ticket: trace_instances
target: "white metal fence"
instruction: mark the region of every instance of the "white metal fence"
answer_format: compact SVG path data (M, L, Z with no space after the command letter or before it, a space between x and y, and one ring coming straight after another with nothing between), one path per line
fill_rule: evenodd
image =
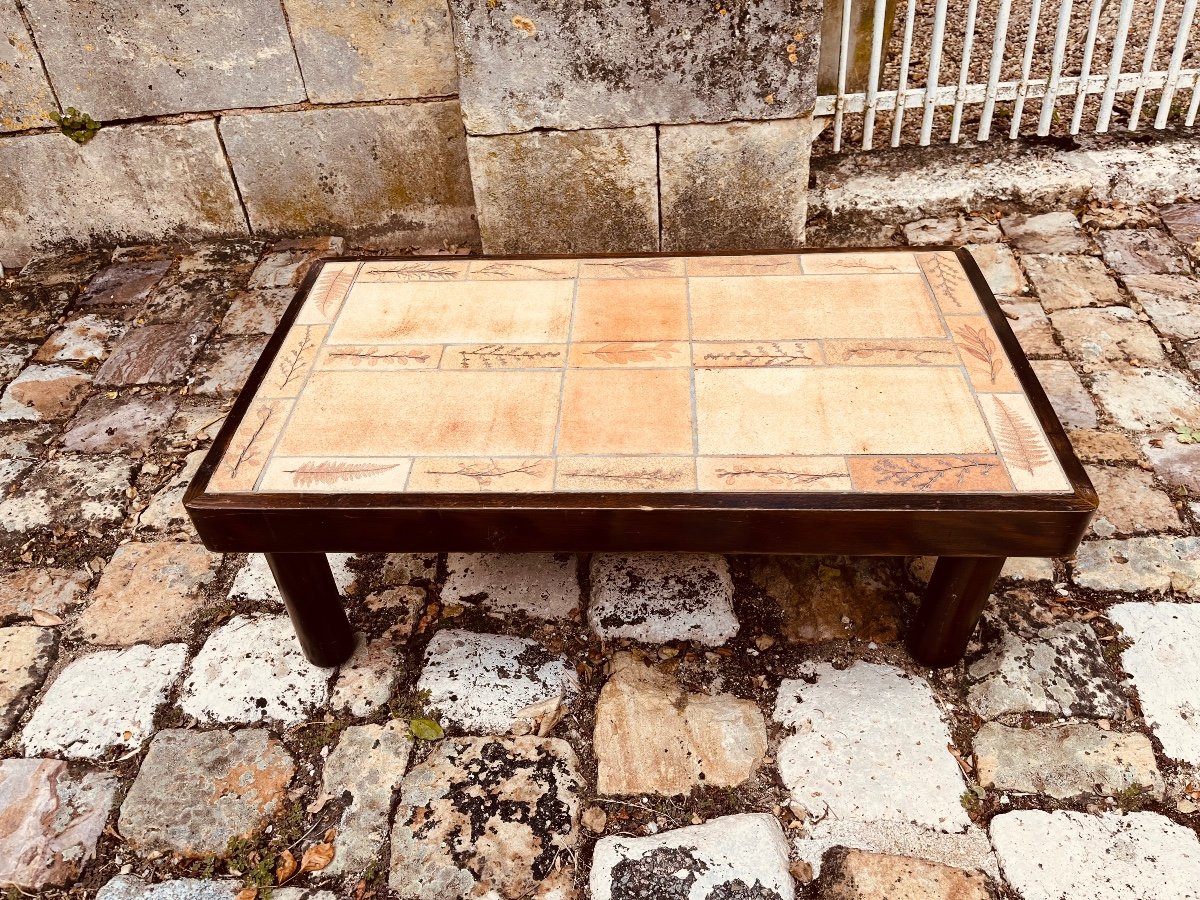
M890 127L890 145L976 138L984 142L1006 122L1010 139L1023 134L1076 134L1083 130L1137 129L1147 122L1157 129L1175 125L1194 126L1200 101L1200 31L1196 0L1061 0L1059 6L1040 0L896 0L896 23L889 29L887 0L875 0L871 32L859 39L869 41L870 65L864 90L847 90L847 70L855 50L850 1L842 5L837 92L817 98L816 114L834 117L830 136L834 153L854 143L868 150L886 138L879 135ZM906 110L920 110L906 119Z

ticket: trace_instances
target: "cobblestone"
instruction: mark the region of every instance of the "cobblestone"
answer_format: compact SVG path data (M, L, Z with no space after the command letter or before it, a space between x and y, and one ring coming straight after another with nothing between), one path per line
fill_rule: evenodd
M577 615L582 608L576 556L568 554L505 554L493 553L477 554L451 553L447 556L447 576L441 595L444 603L479 602L490 614L502 617L512 613L522 613L533 618L557 621L570 619L573 610Z
M26 707L31 696L40 688L52 662L57 640L54 631L33 626L0 628L0 742L9 736Z

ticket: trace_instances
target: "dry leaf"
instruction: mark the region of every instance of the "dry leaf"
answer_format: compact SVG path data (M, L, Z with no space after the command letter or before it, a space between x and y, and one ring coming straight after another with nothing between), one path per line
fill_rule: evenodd
M336 838L337 832L335 828L329 828L325 833L324 837L324 841L328 843L333 843Z
M275 873L277 883L282 884L293 876L297 870L297 863L294 856L290 850L284 850L277 859Z
M314 815L320 812L331 798L330 794L322 793L306 807L306 812Z
M321 843L310 846L303 854L300 872L312 872L324 870L333 860L335 853L334 845L328 843Z
M258 891L258 887L245 887L236 894L235 900L253 900L257 897Z
M46 627L55 626L64 624L64 620L57 616L43 610L34 608L32 611L32 618L35 625Z

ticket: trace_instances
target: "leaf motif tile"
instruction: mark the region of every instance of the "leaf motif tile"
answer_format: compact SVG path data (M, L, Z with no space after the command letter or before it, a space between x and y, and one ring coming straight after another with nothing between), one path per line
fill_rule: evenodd
M336 319L346 298L349 294L360 266L360 263L326 263L314 284L305 303L296 320L296 325L330 324Z
M324 370L340 369L353 370L402 370L438 368L445 349L440 345L328 345L321 349L316 368Z
M409 478L408 490L414 492L458 493L516 492L520 493L549 491L553 488L555 463L553 459L530 457L503 458L493 457L416 458Z
M1007 466L1010 477L1018 490L1033 491L1053 491L1066 490L1069 485L1027 399L1020 394L993 394L981 398L982 408L995 436L999 451Z
M358 280L363 283L430 282L458 281L466 277L470 264L466 261L448 259L444 261L392 261L370 262L363 264Z
M576 343L571 344L569 366L577 368L588 368L619 367L624 368L649 367L686 366L690 364L690 345L684 341L646 341L634 342Z
M258 392L258 397L297 397L311 370L328 327L324 325L297 325L291 330L274 358Z
M947 323L975 389L981 392L1020 391L1019 382L992 326L984 316L968 317L946 317Z
M872 457L866 456L849 457L849 467L855 490L867 492L920 492L925 491L948 492L999 491L1011 490L1012 484L999 457L992 455L912 455Z
M757 368L818 365L822 362L821 345L815 341L759 341L761 342L697 343L693 347L694 365L698 368L740 367Z
M980 302L966 274L954 253L946 251L916 254L916 259L940 308L945 315L975 314L981 310Z
M694 457L627 456L607 457L598 456L590 457L559 456L555 487L559 491L598 492L605 491L690 491L696 489L696 474Z
M889 365L930 366L959 366L960 359L953 343L948 340L916 340L893 339L889 340L832 340L824 342L824 351L827 362L832 365L879 366Z
M545 369L562 367L567 356L567 345L543 344L514 344L489 343L446 347L440 368L451 369Z
M919 273L920 269L912 253L904 251L866 253L852 252L805 254L802 258L803 273L810 275Z
M845 491L852 489L845 459L839 456L754 456L702 457L697 460L699 486L701 490L739 492Z
M596 279L682 277L685 273L685 263L683 258L634 258L584 259L580 261L579 278L584 279Z
M396 492L403 491L412 462L409 458L381 457L324 458L320 457L275 457L267 466L258 487L259 491L298 492Z
M762 275L802 275L800 257L795 254L757 254L745 256L725 256L695 257L687 259L687 272L689 276Z
M293 400L258 400L249 407L210 481L210 489L217 492L249 491L253 489L266 463L272 447L282 430Z
M471 280L546 280L575 279L579 269L579 261L567 259L565 260L475 260L470 265L468 276Z

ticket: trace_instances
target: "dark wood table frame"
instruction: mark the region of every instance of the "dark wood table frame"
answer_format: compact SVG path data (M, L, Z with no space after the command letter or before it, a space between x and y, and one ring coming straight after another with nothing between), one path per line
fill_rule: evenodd
M425 494L419 493L208 493L210 478L321 269L314 265L264 351L185 496L186 507L205 546L216 552L264 552L307 658L318 666L337 666L348 658L355 642L325 555L329 552L604 552L673 551L774 554L894 556L931 555L939 558L907 641L914 658L935 668L960 661L994 583L1008 556L1059 557L1074 553L1096 509L1098 498L990 289L968 251L956 251L1072 487L1072 493L952 494L725 493L709 492ZM620 254L624 257L674 257L682 254ZM443 257L410 257L414 261L446 261ZM525 259L577 258L545 255Z

